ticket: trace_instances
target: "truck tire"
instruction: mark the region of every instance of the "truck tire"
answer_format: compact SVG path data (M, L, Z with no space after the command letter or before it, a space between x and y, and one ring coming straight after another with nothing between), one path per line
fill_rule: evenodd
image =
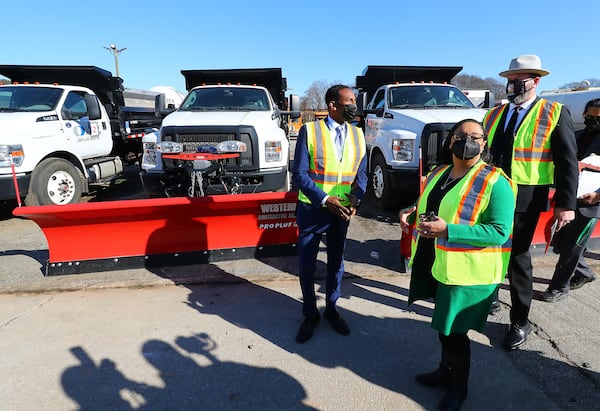
M67 204L78 203L81 199L83 188L83 181L84 177L80 170L67 160L59 158L51 158L41 161L34 170L32 174L28 195L26 197L25 202L27 206L50 205L63 205Z
M373 163L371 171L369 184L372 190L374 197L376 206L384 211L393 208L394 204L390 187L390 176L386 166L385 159L381 153L376 153L373 159Z

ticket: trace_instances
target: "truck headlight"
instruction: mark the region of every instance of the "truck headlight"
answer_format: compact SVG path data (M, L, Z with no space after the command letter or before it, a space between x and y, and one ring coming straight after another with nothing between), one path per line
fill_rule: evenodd
M413 161L414 140L410 139L394 139L392 142L392 149L393 159L397 161Z
M155 150L156 148L156 144L153 142L143 142L142 144L144 152L146 150Z
M265 162L277 162L282 160L283 156L282 150L281 141L266 141L265 144Z
M12 157L12 163L17 167L22 165L24 158L24 151L22 145L0 145L0 167L11 167L11 155Z
M234 140L227 140L229 141L224 141L217 144L217 151L220 152L226 153L227 152L245 152L247 151L247 147L246 143L240 141Z
M157 143L156 146L156 150L161 153L179 153L183 152L183 144L170 141L162 141L164 142Z

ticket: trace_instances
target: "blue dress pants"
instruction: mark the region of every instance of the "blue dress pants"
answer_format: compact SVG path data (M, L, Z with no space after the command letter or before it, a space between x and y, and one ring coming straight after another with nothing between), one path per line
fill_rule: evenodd
M333 308L341 293L341 284L344 271L344 253L349 222L331 213L324 207L315 208L300 201L297 208L297 221L299 230L298 249L300 282L303 298L303 316L309 317L318 315L314 285L317 257L323 235L325 233L327 256L326 297L326 307Z

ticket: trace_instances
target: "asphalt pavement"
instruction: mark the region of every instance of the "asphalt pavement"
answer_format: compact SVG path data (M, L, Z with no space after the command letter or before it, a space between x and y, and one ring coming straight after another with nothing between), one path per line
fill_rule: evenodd
M406 270L398 253L399 225L391 218L369 215L356 217L350 227L346 263L346 277L338 307L352 329L350 336L340 336L323 320L310 341L299 346L293 339L302 319L296 260L293 256L255 260L238 260L212 264L44 277L43 269L48 253L42 233L28 219L0 218L0 391L0 410L142 409L255 410L434 410L444 391L418 386L413 376L435 369L439 360L439 341L430 326L432 304L423 302L407 306L410 271ZM524 348L509 353L500 346L507 326L510 300L506 283L499 292L503 310L490 318L485 334L472 332L472 365L469 394L462 410L600 410L600 280L571 292L566 300L552 304L534 300L531 313L532 332ZM535 252L535 291L545 290L557 256ZM589 263L600 273L597 250L590 250ZM316 286L323 306L324 281L320 275ZM319 273L323 272L325 256L320 254Z

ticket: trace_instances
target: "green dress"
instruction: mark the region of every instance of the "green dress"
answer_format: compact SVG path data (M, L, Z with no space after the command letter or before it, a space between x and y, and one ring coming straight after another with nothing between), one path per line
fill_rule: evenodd
M435 255L435 239L419 238L416 252L413 259L409 292L409 305L418 300L434 299L435 305L432 321L432 328L445 335L452 333L466 333L470 328L483 333L491 304L499 284L473 285L452 285L442 284L433 277L431 271ZM477 245L502 243L501 239L511 230L514 213L514 194L508 181L501 177L493 186L489 206L483 211L482 220L493 221L493 225L484 227L470 226L462 224L448 224L448 240L451 242ZM441 200L450 189L459 182L460 178L449 184L442 184L451 170L451 166L439 179L427 199L427 210L438 212Z

